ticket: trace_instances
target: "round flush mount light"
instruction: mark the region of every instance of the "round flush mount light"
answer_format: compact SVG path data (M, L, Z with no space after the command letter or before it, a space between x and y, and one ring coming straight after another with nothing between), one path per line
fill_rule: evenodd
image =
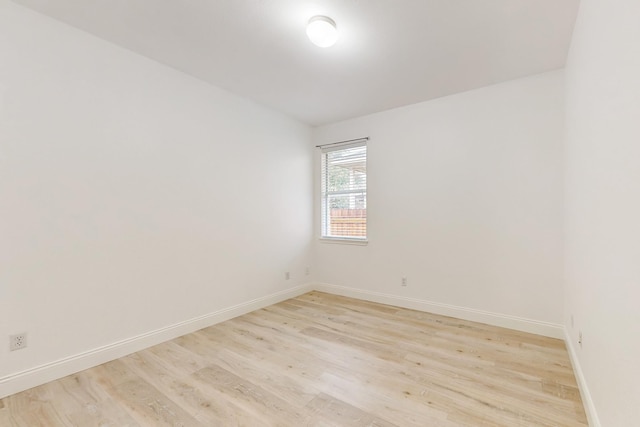
M326 48L335 44L338 38L338 34L336 24L331 18L319 15L311 18L308 23L306 32L311 42L320 47Z

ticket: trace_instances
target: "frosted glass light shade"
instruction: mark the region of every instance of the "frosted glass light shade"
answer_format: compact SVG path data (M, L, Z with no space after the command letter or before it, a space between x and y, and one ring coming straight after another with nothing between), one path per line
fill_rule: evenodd
M332 19L325 16L314 16L309 21L306 32L311 42L320 47L326 48L335 44L338 38L338 33L335 22Z

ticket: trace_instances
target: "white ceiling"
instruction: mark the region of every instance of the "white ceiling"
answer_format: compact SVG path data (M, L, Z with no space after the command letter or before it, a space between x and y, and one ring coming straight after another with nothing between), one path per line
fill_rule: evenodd
M558 68L564 66L579 0L181 0L13 0L19 3L138 53L287 114L305 123L319 125L422 101ZM305 34L306 21L315 14L328 15L336 21L341 37L335 46L325 49L311 45Z

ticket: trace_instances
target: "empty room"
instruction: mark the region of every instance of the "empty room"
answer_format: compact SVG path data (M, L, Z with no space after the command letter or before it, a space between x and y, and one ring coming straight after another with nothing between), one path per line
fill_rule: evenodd
M640 424L640 2L636 0L0 0L0 427L17 426L561 426L632 427Z

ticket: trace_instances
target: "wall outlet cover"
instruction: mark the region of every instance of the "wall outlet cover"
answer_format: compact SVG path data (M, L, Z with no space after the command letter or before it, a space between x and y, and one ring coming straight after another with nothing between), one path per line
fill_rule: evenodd
M13 351L23 349L27 347L27 334L25 333L20 333L22 334L11 335L9 340L10 342L10 351Z

